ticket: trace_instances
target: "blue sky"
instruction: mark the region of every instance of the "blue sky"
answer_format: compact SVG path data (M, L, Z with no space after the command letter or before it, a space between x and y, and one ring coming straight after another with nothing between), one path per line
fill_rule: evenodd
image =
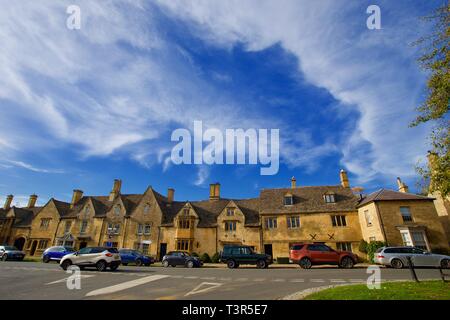
M0 14L0 106L2 117L0 131L0 202L9 193L16 195L15 203L25 204L29 193L39 194L41 204L52 197L68 201L74 188L82 189L88 195L108 194L116 177L123 180L122 193L141 193L150 185L164 194L169 186L176 189L175 197L179 200L207 198L209 183L221 182L223 197L256 197L261 188L288 186L290 177L295 176L299 185L331 185L339 183L338 171L344 167L348 172L352 186L363 186L367 192L383 187L396 189L395 178L399 175L414 190L417 177L413 166L426 156L429 127L408 128L408 123L415 117L415 107L424 99L426 75L417 67L416 59L420 52L410 44L431 27L418 20L444 1L308 1L294 0L272 1L38 1L19 1L3 5ZM175 128L192 128L194 120L201 120L207 128L255 128L280 129L280 170L276 176L260 176L259 165L174 165L170 163L171 133ZM73 3L81 8L81 30L66 29L66 7ZM372 4L381 6L382 30L368 30L366 8Z

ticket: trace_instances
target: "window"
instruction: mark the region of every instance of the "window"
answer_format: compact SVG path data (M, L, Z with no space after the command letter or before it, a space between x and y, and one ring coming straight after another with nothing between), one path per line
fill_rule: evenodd
M80 233L82 234L86 233L88 225L88 221L84 220L81 222Z
M228 208L227 211L227 216L234 216L235 213L235 209L233 208Z
M287 206L293 205L293 196L291 195L286 195L284 198L284 205Z
M188 240L178 240L177 243L177 250L184 251L189 251L189 247L190 241Z
M146 255L149 253L149 244L142 244L142 252L145 256Z
M183 208L183 215L187 217L189 216L190 210L189 208L185 208L184 210Z
M65 241L64 244L65 247L68 248L73 248L74 246L74 242L72 241Z
M424 233L421 231L417 231L419 232L411 232L412 237L413 241L415 247L422 249L427 250L427 245Z
M104 243L104 247L109 247L114 248L118 247L118 242L113 242L105 241Z
M298 216L289 216L291 217L287 217L287 226L289 229L293 229L301 227L300 226L300 217Z
M91 207L87 206L85 208L85 212L84 210L85 217L88 217L90 212L90 208Z
M277 218L266 218L265 221L265 228L268 229L276 229L277 227Z
M140 235L144 234L143 233L143 227L145 227L141 224L138 224L137 234Z
M46 249L48 245L48 240L40 240L38 244L38 249Z
M108 225L107 233L109 234L118 235L120 233L120 229L121 225L120 224L116 224L110 223Z
M144 233L145 235L149 235L151 232L151 226L150 224L146 224L144 227Z
M325 202L328 203L335 203L335 195L333 194L325 194L324 197Z
M150 209L150 205L148 204L147 203L144 207L143 211L144 215L147 215L149 213Z
M189 229L190 227L190 220L187 218L180 218L178 222L178 227L182 229Z
M344 215L333 215L332 217L331 215L332 224L334 227L339 226L339 227L346 226L346 216Z
M236 221L226 221L225 224L225 231L236 231Z
M51 219L49 218L45 218L41 219L40 229L48 229L48 228L50 224Z
M64 231L66 234L69 233L71 226L72 222L70 221L66 221L65 226L65 231Z
M408 207L400 207L400 211L404 222L412 222L413 220L411 215L410 208Z
M120 205L116 205L114 208L114 213L117 217L118 216L120 215L121 207Z
M336 242L337 250L342 251L350 251L351 253L352 249L352 246L350 242L338 242L337 244Z
M369 212L369 210L365 210L364 213L366 221L366 223L368 227L372 226L372 217Z

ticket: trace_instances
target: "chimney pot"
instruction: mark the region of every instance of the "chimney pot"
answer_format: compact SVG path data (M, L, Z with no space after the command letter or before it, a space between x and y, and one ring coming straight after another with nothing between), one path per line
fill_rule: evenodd
M293 177L291 179L291 188L294 189L296 188L296 179L297 178Z
M347 173L344 169L341 169L340 174L341 186L345 188L350 188L350 186Z
M83 195L83 191L75 189L74 191L73 189L73 195L70 207L72 208L79 202Z
M114 201L115 198L119 195L121 191L121 187L122 181L118 179L115 179L114 181L113 188L111 192L109 197L109 201Z
M34 194L32 195L30 195L28 205L27 207L30 208L34 208L36 204L38 196Z
M406 184L401 181L400 177L397 177L398 191L403 193L407 193L409 192L409 188Z
M169 205L170 204L173 202L174 198L174 194L175 190L173 188L169 188L168 191L167 196Z
M11 208L11 204L14 197L13 195L8 195L6 198L5 202L4 207L5 210L9 210Z
M220 200L220 184L218 183L214 183L216 184L210 184L210 201Z

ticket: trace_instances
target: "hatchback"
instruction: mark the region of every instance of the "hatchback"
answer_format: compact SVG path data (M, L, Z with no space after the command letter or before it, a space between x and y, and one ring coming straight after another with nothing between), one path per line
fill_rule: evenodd
M0 259L3 261L12 260L16 260L21 261L25 258L25 253L22 251L13 246L0 246Z
M450 256L431 253L419 248L413 247L382 247L377 250L374 256L375 263L398 269L408 266L408 257L411 257L411 260L414 266L421 267L440 267L446 269L450 268Z
M141 251L130 249L120 249L119 252L121 258L122 264L123 265L125 266L131 263L135 264L137 266L143 266L141 265L150 266L153 262L154 264L154 259L151 257L140 252Z
M121 263L120 255L116 248L102 247L86 247L74 253L66 255L62 258L60 262L60 266L65 270L72 265L75 265L83 269L86 267L95 267L99 271L105 271L109 267L113 272L117 269Z
M201 267L203 263L202 262L199 258L191 256L185 252L179 251L173 251L175 252L170 252L163 257L162 262L162 266L166 267L170 266L175 267L179 265L184 266L190 268L197 267Z
M51 261L58 261L58 262L66 255L74 252L75 251L73 248L61 246L53 246L55 247L50 247L46 249L43 253L42 258L43 263L47 263Z

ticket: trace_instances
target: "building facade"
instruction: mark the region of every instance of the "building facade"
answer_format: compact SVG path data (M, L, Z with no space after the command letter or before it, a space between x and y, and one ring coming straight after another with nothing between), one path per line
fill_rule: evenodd
M26 251L27 255L39 257L48 246L63 245L78 249L88 246L107 246L138 249L147 254L160 258L169 251L179 250L201 254L207 253L211 256L221 251L226 244L248 245L256 251L270 254L280 261L288 259L290 246L295 243L314 242L324 243L336 249L352 251L364 258L364 254L358 251L360 241L383 241L391 245L412 245L431 250L449 247L449 241L435 206L435 198L419 196L408 192L408 188L398 179L399 191L382 189L366 196L355 194L350 187L346 172L341 169L339 185L298 187L294 177L289 188L262 189L258 197L249 199L229 199L221 197L220 183L211 184L208 199L200 201L175 201L175 189L168 189L165 196L149 187L141 194L121 194L121 180L115 180L110 195L96 196L85 196L81 190L74 190L71 202L67 202L51 199L42 207L35 207L37 196L32 195L27 207L21 208L11 207L12 196L8 196L4 205L0 210L0 242L16 246Z

